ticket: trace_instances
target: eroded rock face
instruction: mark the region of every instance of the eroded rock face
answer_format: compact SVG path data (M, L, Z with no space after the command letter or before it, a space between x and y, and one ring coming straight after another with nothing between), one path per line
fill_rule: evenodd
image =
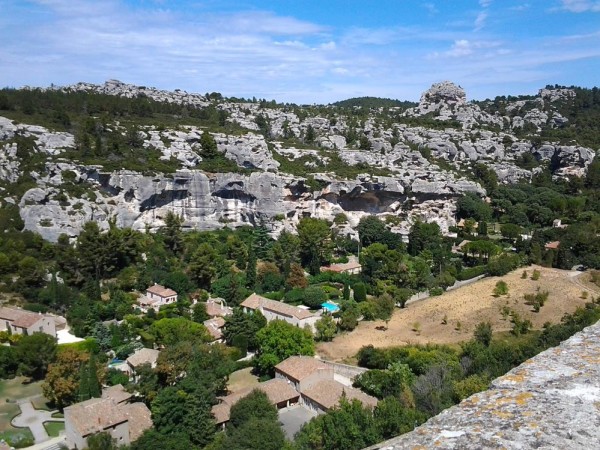
M148 176L126 171L107 173L100 167L88 167L62 157L63 151L74 148L74 136L68 133L58 133L39 126L22 124L0 117L0 180L15 182L28 170L38 186L21 198L8 197L4 200L19 204L27 227L54 241L62 231L74 237L85 221L96 220L106 227L110 217L119 225L154 230L161 226L168 210L183 215L187 228L206 229L257 223L259 219L267 219L274 232L293 228L302 215L333 220L336 214L344 212L351 228L366 214L395 215L401 218L400 230L406 231L416 218L438 222L443 230L454 224L454 200L465 192L485 193L479 185L466 179L463 174L472 172L476 164L484 164L497 172L501 184L530 179L539 169L526 170L518 167L516 161L526 153L552 165L555 177L583 176L595 154L593 150L579 146L563 146L550 142L535 145L514 135L513 128L560 126L567 120L559 114L553 102L572 98L575 92L568 90L542 89L539 96L505 103L503 113L490 114L477 104L467 102L465 90L450 82L436 83L422 95L419 107L394 112L394 120L385 120L384 110L372 111L362 122L335 107L317 112L296 107L263 107L258 103L239 103L210 100L203 96L179 91L169 92L110 80L101 85L83 83L59 89L130 97L145 96L157 101L200 107L210 104L227 113L227 120L249 130L238 134L211 133L221 153L240 167L254 171L251 175L202 173L196 169L202 161L201 136L207 131L201 127L180 125L174 129L154 126L139 126L144 147L159 150L161 160L169 161L179 168L177 174ZM20 136L35 144L27 151L41 153L46 158L45 171L38 164L31 170L19 156ZM416 126L406 119L425 115L441 123L435 127ZM70 198L68 183L82 184L87 192L78 198ZM311 173L336 170L341 166L348 173L363 173L353 180L345 180L336 173ZM304 173L314 179L309 184L305 178L284 173L281 168L294 163L292 173ZM257 118L269 121L267 138L258 132ZM109 125L114 132L127 133L127 129L116 122ZM289 139L294 138L304 142L290 147ZM315 139L305 139L309 130ZM388 176L370 176L369 172Z
M169 211L183 216L185 228L205 230L247 224L254 225L263 220L270 224L278 216L280 225L292 230L300 218L306 215L331 220L339 213L345 212L356 226L360 217L369 214L401 213L406 206L405 188L409 185L413 195L422 196L423 201L438 198L454 198L467 191L484 193L479 186L470 182L420 180L407 185L411 180L401 180L391 177L373 177L366 175L353 181L342 181L325 174L315 174L315 178L324 188L315 191L308 186L305 179L266 172L243 175L230 173L209 175L199 171L182 170L171 176L148 177L132 171L105 173L93 167L65 166L61 170L71 170L84 182L90 185L90 195L80 198L60 197L57 189L53 187L31 189L23 196L19 205L25 228L39 232L45 239L55 241L62 232L74 237L78 234L86 221L98 221L102 228L107 228L109 219L113 218L118 226L154 230L164 225L164 219ZM433 206L426 204L421 211L418 206L410 209L411 214L430 218ZM48 176L43 177L44 183L62 181L57 174L57 166L47 169ZM451 213L446 219L452 222L443 224L445 229L454 223Z
M474 449L595 449L600 448L600 429L597 425L600 400L600 365L598 361L600 353L600 322L578 333L555 348L548 349L494 381L489 390L473 395L459 404L444 411L413 431L383 443L370 447L371 450L395 450L411 448Z

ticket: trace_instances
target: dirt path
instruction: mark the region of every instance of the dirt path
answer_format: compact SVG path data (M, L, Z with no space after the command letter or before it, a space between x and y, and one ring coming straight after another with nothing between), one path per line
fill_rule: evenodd
M432 343L451 344L470 339L477 324L483 321L490 321L495 332L511 330L510 319L503 317L501 310L506 307L518 312L522 318L531 320L535 328L541 328L545 322L557 323L565 313L570 313L590 300L582 299L582 290L594 294L593 288L581 282L579 273L533 266L526 269L528 274L526 279L521 279L523 268L501 277L490 277L435 297L416 302L404 309L397 309L389 323L389 329L382 331L375 328L385 325L381 322L362 322L353 332L338 336L332 342L318 344L317 353L324 358L338 361L352 358L361 347L369 344L379 347L399 345ZM528 293L534 293L538 290L550 292L546 303L539 313L533 312L531 306L525 304L523 296ZM508 284L509 292L507 296L495 297L492 294L496 281L503 280ZM530 280L534 269L540 270L541 275L538 281ZM445 318L447 323L443 324Z

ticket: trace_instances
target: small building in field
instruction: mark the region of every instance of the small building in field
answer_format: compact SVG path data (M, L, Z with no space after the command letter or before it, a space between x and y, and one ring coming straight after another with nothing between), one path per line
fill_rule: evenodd
M254 311L258 310L262 313L268 322L275 320L282 320L301 328L308 326L314 333L316 322L321 318L321 311L314 313L302 308L277 301L268 299L254 293L246 299L241 304L245 312Z
M138 299L138 307L146 314L150 308L157 310L162 306L173 304L177 303L177 293L173 290L157 284L155 284L146 290L146 293Z
M37 332L45 333L53 337L57 337L56 322L56 316L48 315L15 308L5 307L0 307L0 331L6 331L12 334L30 335Z
M560 241L553 241L545 244L545 246L544 246L546 250L554 250L558 249L560 245Z

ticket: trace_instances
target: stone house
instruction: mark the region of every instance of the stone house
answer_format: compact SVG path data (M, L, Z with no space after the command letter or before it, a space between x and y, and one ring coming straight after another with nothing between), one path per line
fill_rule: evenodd
M95 398L64 408L66 444L68 448L81 450L87 447L87 439L92 435L102 432L108 432L119 446L128 445L139 438L144 431L152 427L151 412L144 403L117 403L109 396L105 398Z
M247 396L255 389L264 392L267 396L271 404L280 409L288 407L298 403L300 395L293 387L283 380L279 379L273 379L260 383L256 386L246 388L223 397L219 397L220 402L212 407L212 412L217 425L224 427L230 418L230 410L238 401Z
M225 305L224 299L218 298L209 298L205 303L207 315L212 318L217 317L225 317L233 314L233 309Z
M258 310L262 313L268 322L275 320L282 320L301 328L308 326L311 331L315 332L315 325L321 316L321 311L313 313L306 309L291 305L278 301L271 300L254 293L247 298L241 304L245 312Z
M160 351L146 348L141 348L143 349L136 350L133 355L129 356L126 360L126 362L128 369L127 371L134 380L136 376L136 372L139 367L146 364L150 366L151 368L155 368Z
M37 332L44 333L54 337L57 337L56 322L56 318L53 316L14 308L4 307L0 307L0 331L6 331L12 334L30 335Z
M275 379L285 380L300 393L300 404L311 411L321 414L338 405L344 395L348 400L356 399L360 401L366 406L373 407L377 405L377 399L359 390L341 382L333 366L308 356L292 356L275 366Z
M319 269L323 272L332 272L353 275L361 273L362 269L362 265L358 261L356 257L351 257L347 263L334 264L327 266L323 266Z
M137 302L140 309L146 314L150 308L157 310L162 306L176 303L178 294L173 290L157 284L155 284L146 290L146 294L140 297Z
M212 318L205 321L203 323L210 335L212 339L211 343L219 343L223 342L223 335L222 330L225 324L225 319L222 317L217 316L217 317Z
M231 407L241 399L247 396L255 389L265 392L271 403L280 410L297 404L313 413L321 414L338 405L344 395L348 400L356 399L360 401L366 406L373 407L377 405L377 399L351 387L351 381L348 377L337 374L334 365L328 364L309 356L292 356L275 366L275 378L259 384L254 387L249 387L220 398L220 402L211 409L217 424L224 427L229 420ZM345 385L341 380L345 378Z

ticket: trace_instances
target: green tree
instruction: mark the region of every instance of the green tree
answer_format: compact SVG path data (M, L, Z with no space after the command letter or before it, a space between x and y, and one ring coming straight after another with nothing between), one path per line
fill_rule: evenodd
M155 322L150 326L149 331L156 339L156 343L166 345L173 345L179 342L186 341L201 343L210 341L210 337L204 325L192 321L184 318L164 318Z
M388 439L411 431L417 426L425 422L427 418L425 414L412 408L408 408L397 398L391 396L379 401L374 411L374 416L377 430L382 439Z
M142 436L131 445L130 450L155 450L159 449L180 450L189 450L193 448L193 444L191 443L188 435L181 431L165 435L153 429L145 431Z
M349 401L342 397L339 406L332 409L325 414L318 416L303 426L296 436L295 444L299 450L356 450L364 448L379 442L381 438L371 409L363 406L361 402L357 400Z
M314 353L314 340L311 332L294 326L284 321L279 320L275 320L270 322L258 332L256 337L258 345L258 349L256 357L256 366L261 373L271 373L275 365L291 356L298 355L305 355L312 356Z
M101 387L97 372L98 372L95 355L92 354L87 363L82 365L80 372L79 391L79 401L84 401L93 398L101 398Z
M323 303L327 300L327 296L321 287L314 285L309 287L304 290L303 303L312 309L319 309Z
M357 302L361 302L366 300L367 296L366 286L365 283L359 282L360 283L356 283L353 287L354 293L354 300Z
M325 314L317 321L315 325L316 331L316 339L320 341L331 341L335 335L337 326L331 315Z
M217 144L214 138L208 131L204 131L200 138L200 142L201 150L200 155L204 158L209 159L213 159L219 154Z
M487 347L489 346L492 340L493 332L491 324L488 322L480 322L476 327L474 334L474 339L482 344Z
M255 311L251 313L244 313L241 308L235 308L232 315L225 317L225 326L223 331L223 335L227 344L235 346L244 351L248 350L253 351L258 348L257 335L258 331L267 325L267 321L259 311Z
M65 348L58 353L55 361L49 365L42 388L45 397L61 409L79 401L79 389L80 375L82 368L86 367L89 359L89 354L74 348Z
M116 440L107 432L100 432L102 433L91 434L87 439L87 450L118 450L119 446L117 444Z
M255 450L280 450L285 448L285 437L280 425L277 421L272 421L254 417L239 427L233 427L229 430L221 448L224 450L234 449Z
M230 408L230 425L237 428L253 418L258 418L276 422L278 419L277 410L271 403L266 394L262 391L255 389L248 395L240 400Z
M254 250L251 245L248 256L248 260L246 268L246 287L251 290L254 291L256 287L257 275L257 261L256 254Z
M217 258L217 254L214 248L209 243L202 243L191 257L188 268L190 275L197 285L199 287L206 290L210 289L211 283L216 275L215 260Z
M165 226L161 230L165 244L169 250L171 250L177 256L183 247L182 236L183 217L172 212L173 211L168 211L164 221L165 221Z
M20 339L16 347L16 352L19 363L19 368L18 370L21 375L33 378L35 380L40 380L45 377L49 364L53 362L56 356L57 345L56 338L44 333L33 333L32 335L24 336Z
M320 267L330 259L330 255L331 231L327 222L321 219L307 218L302 218L299 222L297 228L300 241L300 254L304 266L308 267L310 274L316 274L320 272Z

